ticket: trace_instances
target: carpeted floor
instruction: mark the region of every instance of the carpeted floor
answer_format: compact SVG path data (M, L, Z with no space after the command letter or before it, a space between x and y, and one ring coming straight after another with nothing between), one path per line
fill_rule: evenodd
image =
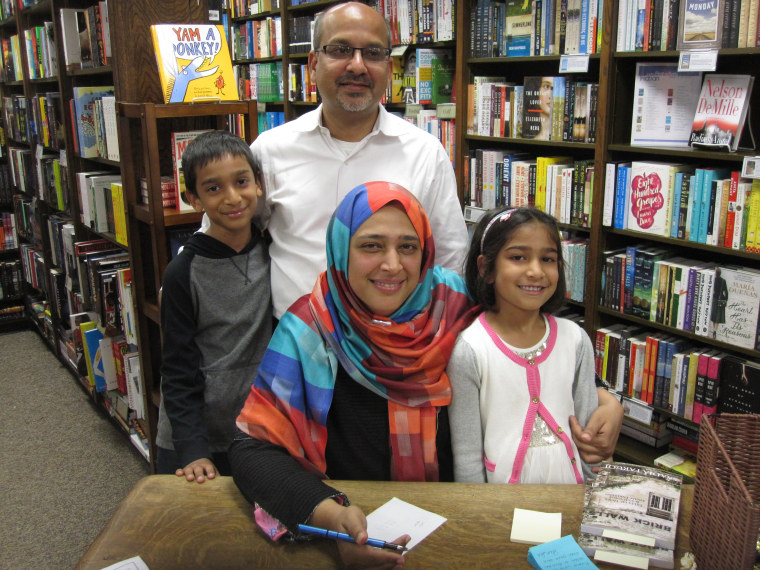
M108 520L121 500L141 477L149 474L149 466L116 425L95 404L34 331L0 334L0 514L4 528L0 535L0 569L72 568Z

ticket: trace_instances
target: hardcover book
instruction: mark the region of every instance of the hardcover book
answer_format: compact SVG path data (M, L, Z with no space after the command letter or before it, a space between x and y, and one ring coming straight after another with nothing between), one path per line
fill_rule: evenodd
M114 91L114 86L84 86L73 88L74 119L79 155L85 158L93 158L99 156L96 132L96 118L94 112L94 102L104 96L113 95Z
M758 312L760 308L760 273L747 268L732 266L724 266L715 270L712 301L710 308L710 321L713 327L713 338L731 345L754 350L756 344L758 317Z
M237 86L223 25L181 24L158 24L150 26L161 85L165 103L190 102L201 100L238 100Z
M670 236L671 213L673 208L672 198L674 189L676 171L687 168L683 165L649 161L634 161L631 166L630 177L630 197L629 202L626 206L628 213L628 229L663 236Z
M645 466L614 462L603 464L595 481L587 485L585 502L581 522L581 532L637 544L674 550L682 481L680 475Z
M693 121L689 142L693 146L722 149L735 151L738 147L748 110L754 77L749 75L729 75L707 74L705 76Z
M722 40L722 25L724 14L724 5L727 0L681 0L680 18L678 24L678 32L676 42L676 49L680 51L696 49L721 48Z
M551 110L553 90L553 77L525 76L523 84L523 106L522 137L528 139L549 140L551 133Z
M720 389L717 407L717 413L760 414L760 364L734 355L728 355L723 358L720 376Z

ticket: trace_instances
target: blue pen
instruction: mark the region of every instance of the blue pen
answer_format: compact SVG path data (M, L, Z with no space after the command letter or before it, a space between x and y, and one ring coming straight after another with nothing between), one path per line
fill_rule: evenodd
M299 524L298 527L301 532L341 541L355 543L355 540L348 534L320 528L302 524ZM408 550L406 547L377 539L368 538L366 544L374 547L393 550L400 552L404 552Z

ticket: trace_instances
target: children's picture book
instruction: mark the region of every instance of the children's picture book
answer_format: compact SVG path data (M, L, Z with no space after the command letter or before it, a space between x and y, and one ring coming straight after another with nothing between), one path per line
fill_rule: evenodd
M96 119L94 113L94 102L104 96L113 95L115 86L82 86L73 88L73 103L75 115L74 120L78 145L78 154L85 158L93 158L99 156L96 126Z
M678 51L697 49L720 48L722 43L722 31L725 3L729 0L681 0L680 17L678 21L678 32L676 42L676 47Z
M631 125L631 146L688 147L691 130L689 125L697 108L698 94L702 81L702 74L698 72L678 72L678 63L656 62L637 62L634 84L633 111Z
M171 137L172 159L176 193L176 206L179 211L194 211L187 198L182 165L182 155L188 144L206 130L195 130L193 131L184 131L172 132Z
M747 268L735 266L720 266L715 272L712 301L710 308L710 320L712 328L712 337L733 346L738 346L743 348L754 349L756 345L758 314L760 307L760 272Z
M160 80L165 103L190 102L201 100L238 100L237 86L223 25L181 24L157 24L150 27L157 61Z
M749 106L754 77L750 75L736 75L706 74L704 79L693 119L689 141L692 146L735 151L739 144Z
M613 462L603 464L596 479L587 485L585 502L581 522L581 532L637 544L674 550L676 541L676 533L682 481L681 475L650 467L625 463Z

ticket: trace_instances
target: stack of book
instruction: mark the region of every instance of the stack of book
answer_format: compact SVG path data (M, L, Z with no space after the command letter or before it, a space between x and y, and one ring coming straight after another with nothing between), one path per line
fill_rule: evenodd
M624 463L607 463L602 466L596 479L587 485L578 543L585 552L596 561L638 568L650 566L661 568L673 568L682 478L680 474L649 467Z

